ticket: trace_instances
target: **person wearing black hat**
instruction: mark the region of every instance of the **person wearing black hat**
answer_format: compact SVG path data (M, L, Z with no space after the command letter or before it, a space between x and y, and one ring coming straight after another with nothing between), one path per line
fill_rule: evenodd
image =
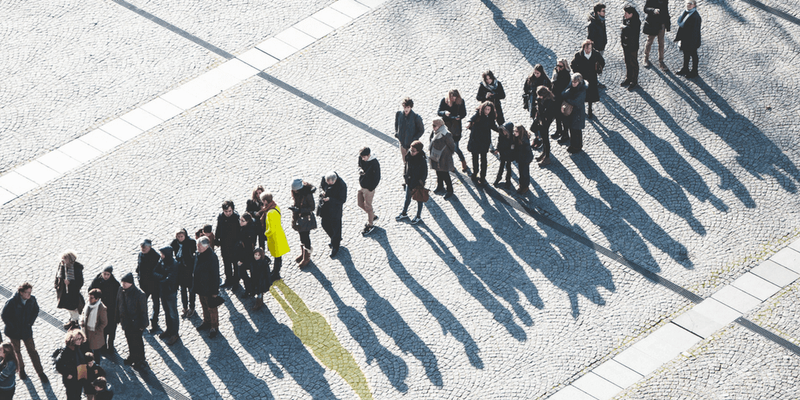
M95 390L94 400L110 400L114 397L114 392L110 389L105 377L97 377L92 384Z
M122 283L117 296L118 318L125 334L129 349L129 355L125 362L126 365L132 365L137 368L146 366L144 346L142 334L148 324L147 315L147 299L145 294L138 288L134 284L134 278L132 273L127 273L122 279Z
M138 256L138 262L136 272L138 276L141 289L144 293L146 298L148 297L152 298L153 308L150 333L154 334L159 331L158 321L160 305L160 301L158 284L158 280L153 277L153 272L160 261L160 257L158 253L152 249L152 243L150 239L144 239L140 246L141 250Z
M102 303L107 307L107 324L104 330L105 338L105 344L102 349L105 352L110 356L115 351L114 342L116 334L117 326L119 322L117 316L117 294L121 285L113 275L113 267L108 265L92 282L88 290L99 289L102 293L101 297Z
M166 323L166 330L159 337L166 340L168 345L174 344L178 339L178 332L179 326L177 304L178 276L178 266L177 262L173 257L173 252L172 247L168 246L160 249L159 251L161 259L153 273L154 278L159 281L160 299L164 311Z

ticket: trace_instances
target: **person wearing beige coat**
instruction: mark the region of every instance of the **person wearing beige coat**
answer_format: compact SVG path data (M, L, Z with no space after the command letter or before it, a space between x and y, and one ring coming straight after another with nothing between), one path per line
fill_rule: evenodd
M102 294L100 289L95 288L89 291L89 301L86 305L85 311L82 317L81 325L85 332L89 348L95 353L105 346L105 339L104 330L108 323L107 312L107 307L101 302Z

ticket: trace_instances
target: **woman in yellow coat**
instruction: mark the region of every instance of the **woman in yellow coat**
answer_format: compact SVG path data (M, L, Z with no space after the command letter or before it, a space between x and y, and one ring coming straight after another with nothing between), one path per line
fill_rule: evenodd
M290 252L290 248L281 224L281 213L280 209L274 201L272 193L263 193L261 199L263 203L262 208L262 215L266 229L265 234L267 241L267 247L274 260L274 265L271 280L276 281L282 279L280 275L280 271L282 264L282 256Z

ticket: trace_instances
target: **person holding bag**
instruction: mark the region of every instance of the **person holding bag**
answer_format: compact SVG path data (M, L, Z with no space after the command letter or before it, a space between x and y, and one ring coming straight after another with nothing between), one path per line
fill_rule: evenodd
M416 216L409 222L412 224L417 224L422 221L421 216L422 207L427 195L424 185L428 174L428 169L426 160L426 156L423 150L423 144L417 140L412 143L408 153L405 159L405 167L404 176L406 193L403 210L396 218L398 222L409 219L407 212L412 198L412 194L416 193L417 209Z
M437 186L433 193L441 194L446 189L445 200L449 200L453 195L453 187L450 172L455 170L453 159L453 153L457 147L452 135L445 126L444 119L437 118L432 121L433 129L430 136L430 168L436 171L437 179Z
M62 375L62 381L66 391L66 400L80 400L82 396L85 383L88 377L88 365L86 361L82 347L85 341L84 333L79 329L68 330L65 336L65 346L61 351L56 360L55 365L56 370Z
M292 211L292 228L299 233L301 244L301 254L294 260L300 268L305 267L310 261L311 254L313 250L311 244L310 235L310 231L317 228L317 224L316 217L314 213L315 206L314 194L317 188L301 179L295 179L292 183L291 189L292 189L293 206L288 208Z
M83 266L75 260L77 257L73 251L68 251L62 254L54 286L57 292L58 308L68 310L69 314L69 321L64 325L64 329L69 329L78 325L81 311L85 305L85 301L80 292L84 282L83 275Z

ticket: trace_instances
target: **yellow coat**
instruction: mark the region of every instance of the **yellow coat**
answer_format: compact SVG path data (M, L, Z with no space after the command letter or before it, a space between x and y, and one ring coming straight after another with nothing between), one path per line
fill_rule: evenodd
M272 257L279 257L290 252L290 249L284 232L281 225L281 217L280 208L276 206L275 208L268 211L266 218L266 229L265 234L267 241L267 246Z

